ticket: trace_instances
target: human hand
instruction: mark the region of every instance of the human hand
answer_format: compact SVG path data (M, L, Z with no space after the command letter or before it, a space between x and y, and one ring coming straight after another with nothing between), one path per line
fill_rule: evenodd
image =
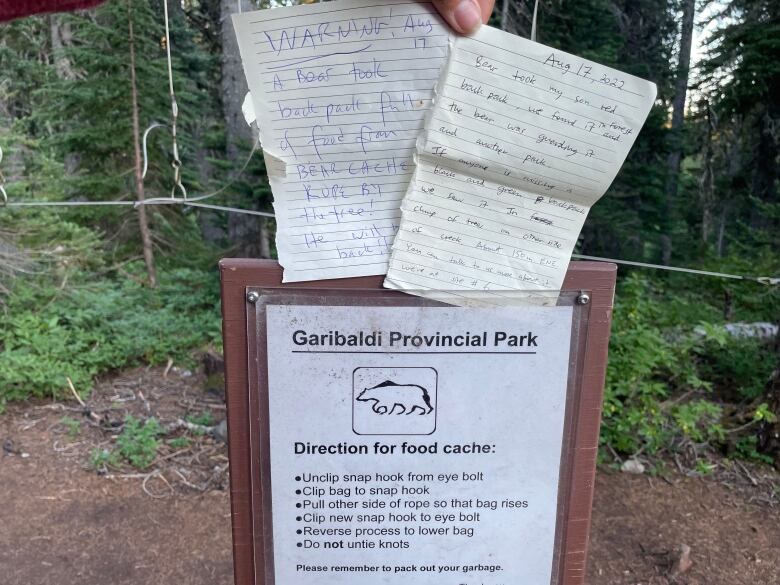
M495 4L495 0L432 0L434 6L455 31L463 34L467 34L475 31L481 23L487 23Z

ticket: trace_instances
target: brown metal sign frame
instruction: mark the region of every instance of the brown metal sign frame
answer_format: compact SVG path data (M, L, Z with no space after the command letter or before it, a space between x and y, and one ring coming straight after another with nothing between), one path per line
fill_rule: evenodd
M273 585L273 561L270 544L271 526L269 491L270 482L269 437L267 415L267 381L261 382L265 369L261 363L265 339L259 339L254 304L246 299L252 289L299 292L303 289L331 290L342 295L370 291L393 305L403 305L408 296L398 292L383 290L381 276L281 284L282 269L275 261L228 259L220 262L226 382L235 585ZM563 585L583 585L584 581L604 380L616 274L615 265L592 262L572 262L562 288L567 291L583 291L589 298L586 316L573 340L572 355L578 357L572 371L564 434L564 452L562 456L553 583Z

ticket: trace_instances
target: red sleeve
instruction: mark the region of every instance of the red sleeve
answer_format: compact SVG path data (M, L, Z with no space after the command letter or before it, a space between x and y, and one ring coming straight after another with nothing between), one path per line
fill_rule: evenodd
M46 12L69 11L93 7L103 2L105 0L0 0L0 22L34 14Z

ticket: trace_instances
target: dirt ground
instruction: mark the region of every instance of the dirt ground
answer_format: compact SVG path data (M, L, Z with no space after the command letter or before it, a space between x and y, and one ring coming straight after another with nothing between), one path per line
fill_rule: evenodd
M90 415L74 400L58 404L44 403L11 406L0 418L0 441L4 446L0 460L0 583L6 585L66 584L71 585L179 584L228 585L233 582L226 446L203 432L194 433L178 426L189 416L200 420L225 418L221 399L203 391L201 378L176 369L164 377L161 369L149 370L139 369L100 383L87 402ZM102 469L99 476L91 460L93 451L114 448L125 414L155 416L162 425L175 428L168 434L155 462L145 474L127 467ZM186 437L189 445L185 447L174 441Z
M589 561L588 584L596 585L780 585L780 508L751 502L752 492L728 487L713 478L693 478L675 474L669 476L669 482L660 479L599 470L596 484ZM672 579L670 573L681 544L690 547L690 570ZM774 477L780 489L780 481Z
M203 390L203 378L182 370L138 369L102 382L86 403L86 410L76 402L12 405L0 419L0 503L0 582L7 585L70 584L194 584L232 584L231 535L225 447L217 436L198 427L215 426L225 413L217 395ZM771 491L780 492L780 476L765 468L745 467L739 477L726 473L699 479L672 470L664 476L633 475L602 469L597 478L588 577L589 585L780 585L780 510ZM126 413L154 415L169 431L154 463L143 474L124 466L105 466L98 475L90 456L95 449L112 449ZM690 568L675 576L682 544L690 548Z

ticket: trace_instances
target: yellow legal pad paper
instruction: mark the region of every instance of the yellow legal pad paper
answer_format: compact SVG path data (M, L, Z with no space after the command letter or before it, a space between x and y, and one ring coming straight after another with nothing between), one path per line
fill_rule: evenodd
M655 84L570 54L483 25L474 36L455 38L445 71L437 84L435 102L417 144L418 165L402 205L402 220L394 244L385 286L396 289L454 291L467 298L469 291L500 290L560 290L578 236L591 206L605 193L623 163L656 98Z
M421 131L441 69L448 55L449 31L429 2L341 0L319 4L280 8L240 14L233 17L243 63L253 101L273 194L277 225L277 248L285 282L386 274L392 242L400 223L400 203L413 173L415 142Z

